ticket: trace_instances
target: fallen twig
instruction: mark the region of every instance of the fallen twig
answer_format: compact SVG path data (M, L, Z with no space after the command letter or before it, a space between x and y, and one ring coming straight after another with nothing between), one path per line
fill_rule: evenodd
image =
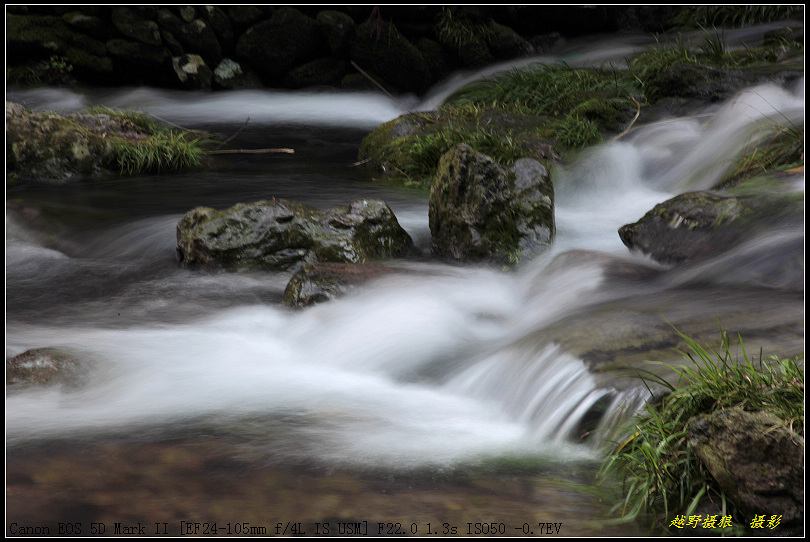
M635 127L630 127L615 137L612 141L616 140L620 137L631 131L632 131L652 126L685 120L689 120L693 119L706 117L710 117L716 115L713 113L706 113L704 114L698 114L689 116L679 117L642 125Z
M354 61L350 61L353 67L354 67L363 75L379 88L390 98L404 109L409 110L400 101L391 94L380 84L375 80L355 63Z
M151 113L144 113L153 117L159 121L170 126L180 129L186 132L202 134L206 134L206 131L186 128L177 124L162 118L150 112Z
M238 131L219 145L215 150L218 150L238 136L246 127L251 117L247 117L244 123Z
M631 100L637 105L637 111L634 117L626 129L614 137L612 141L615 141L627 134L631 129L633 125L640 116L640 104L634 97L630 96Z
M294 149L288 148L270 148L268 149L244 149L222 150L217 150L209 151L208 154L253 154L276 153L284 153L293 154L295 153Z
M351 167L353 167L361 165L366 163L370 161L373 157L369 157L365 159L348 165Z

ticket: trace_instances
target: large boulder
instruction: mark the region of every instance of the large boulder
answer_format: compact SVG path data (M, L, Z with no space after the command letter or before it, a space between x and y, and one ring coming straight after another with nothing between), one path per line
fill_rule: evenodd
M284 86L296 89L315 86L338 86L346 73L346 63L339 59L332 57L325 57L308 62L291 70L281 81Z
M59 17L31 15L26 16L6 14L6 53L9 58L15 60L14 66L25 66L24 70L10 68L7 73L9 80L24 84L47 83L53 78L53 74L37 74L38 81L25 81L25 71L30 71L30 65L39 59L55 57L67 59L72 69L72 74L97 83L109 83L110 76L113 72L113 62L109 57L104 43L97 38L104 38L103 34L95 38L75 30ZM51 64L51 72L56 68Z
M159 20L162 24L183 47L186 52L200 55L209 65L216 65L222 60L223 56L222 50L214 30L203 19L195 19L189 22L183 21L166 10L160 10Z
M696 416L690 420L688 441L703 464L730 499L750 518L760 515L781 516L781 526L788 527L802 524L804 504L804 439L795 432L801 428L790 429L776 416L763 412L748 412L740 408L732 408Z
M399 32L393 23L387 22L380 26L366 23L358 26L355 40L351 49L351 58L362 70L375 74L381 78L379 82L391 91L424 93L433 84L429 65L417 47Z
M356 200L347 206L324 211L296 202L279 200L237 204L226 210L198 207L188 212L179 222L177 228L177 255L182 265L218 267L236 269L253 268L276 270L296 269L306 262L336 262L359 263L403 255L409 252L413 244L411 238L399 224L385 201L374 199Z
M331 10L324 10L317 14L316 19L324 39L330 51L335 57L342 57L347 55L356 33L356 25L351 17L347 14L339 11Z
M237 41L237 52L240 58L245 60L261 75L267 84L277 83L277 79L293 68L318 57L321 51L321 38L317 22L294 8L286 6L278 9L270 18L250 27Z
M284 303L291 307L299 308L331 300L356 290L363 284L371 280L379 278L398 272L396 269L375 263L365 263L359 264L328 262L307 263L290 278L284 293Z
M757 234L781 225L802 219L804 211L803 194L762 194L739 196L706 192L689 192L677 196L657 205L636 223L628 224L620 228L619 235L624 244L632 250L638 250L661 263L674 264L707 260L733 248Z
M547 249L551 244L555 234L553 198L553 187L546 168L535 160L527 158L518 160L510 167L503 166L464 144L455 147L442 156L433 182L429 203L429 222L432 238L432 249L434 253L459 260L488 261L506 264L515 263L520 259L529 258Z
M122 35L148 45L158 46L162 44L159 28L156 22L143 19L133 10L126 7L118 7L113 9L111 16L112 24Z
M144 84L167 85L173 86L175 81L172 57L168 47L147 44L132 40L118 39L112 39L106 42L107 51L115 63L117 75L121 80L135 84Z

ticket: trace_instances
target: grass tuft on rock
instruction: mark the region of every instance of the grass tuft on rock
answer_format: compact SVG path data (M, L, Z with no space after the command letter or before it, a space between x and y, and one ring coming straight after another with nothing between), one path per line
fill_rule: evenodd
M732 165L730 169L717 185L721 187L729 187L734 186L746 179L757 176L804 166L805 133L803 122L799 124L793 122L780 112L781 118L768 118L760 122L761 129L753 136L741 155Z
M122 111L104 106L96 106L83 110L83 114L100 117L109 117L115 129L103 134L111 151L110 166L118 169L123 174L131 175L143 173L176 172L199 167L203 164L211 140L207 134L168 126L142 113L134 111Z
M792 359L750 357L739 337L739 357L734 354L729 337L721 328L722 341L719 349L707 349L686 335L676 332L687 343L687 350L682 353L691 365L677 368L670 366L679 376L675 386L650 371L647 378L663 386L668 393L657 403L648 405L635 419L625 439L617 444L600 469L599 477L602 481L617 479L622 483L624 498L613 510L621 515L621 521L630 521L650 515L656 528L668 530L669 520L678 515L691 516L705 497L720 505L722 515L741 517L734 505L698 459L687 438L689 420L699 414L736 407L749 411L762 411L776 415L790 431L804 438L804 374L802 356ZM741 524L733 524L734 534L742 534L745 530ZM717 531L728 535L729 529Z

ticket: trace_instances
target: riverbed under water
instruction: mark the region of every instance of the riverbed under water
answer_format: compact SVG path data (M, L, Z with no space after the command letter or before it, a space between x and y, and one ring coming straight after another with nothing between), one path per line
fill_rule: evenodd
M60 523L105 524L109 536L115 522L147 525L147 534L180 533L185 521L260 534L331 534L360 525L371 534L481 534L480 522L509 535L539 535L543 523L562 524L561 536L600 536L645 533L641 525L610 526L600 521L615 502L618 488L593 489L592 477L623 413L639 408L649 394L644 384L594 373L585 361L544 338L543 331L569 319L591 320L594 332L631 335L641 326L726 318L789 356L803 350L803 293L771 290L742 275L729 283L730 270L740 268L733 258L686 270L669 270L625 249L616 231L679 192L710 187L760 118L752 110L803 117L803 90L762 87L738 100L710 108L712 123L700 117L652 127L598 148L555 172L557 238L553 251L512 271L438 261L430 256L426 193L376 181L372 172L353 165L361 138L377 125L421 104L410 96L397 103L377 93L236 92L194 93L149 89L8 91L8 97L40 110L71 110L94 104L140 109L174 123L231 136L252 119L231 146L239 148L295 148L295 155L216 155L203 171L56 186L23 186L7 189L6 240L6 357L39 347L56 347L79 355L91 369L86 384L77 388L7 390L7 523L58 530ZM417 255L395 264L413 271L371 283L358 294L298 312L280 303L290 273L234 273L182 269L175 259L175 226L184 212L201 205L219 208L276 196L330 209L364 196L384 198L417 244ZM803 243L803 229L752 241L739 258L768 258ZM597 407L607 413L600 425L587 426ZM804 192L803 173L791 188Z

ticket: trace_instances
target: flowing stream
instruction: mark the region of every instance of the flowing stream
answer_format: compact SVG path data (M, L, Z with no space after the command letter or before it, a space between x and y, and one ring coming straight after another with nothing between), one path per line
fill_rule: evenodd
M645 386L594 374L584 361L536 333L593 307L620 307L632 295L648 300L639 313L657 311L667 296L676 297L679 312L706 311L707 298L738 311L783 312L801 317L802 297L722 286L731 264L716 263L678 274L626 250L616 231L680 191L709 188L763 122L776 118L803 118L804 89L756 88L712 109L711 122L702 117L638 129L619 141L600 146L555 172L557 239L553 251L510 272L472 265L453 265L430 258L426 193L375 182L370 171L353 166L361 138L377 125L412 109L428 108L456 82L450 82L421 103L409 96L397 103L378 93L256 91L196 93L150 89L9 91L8 96L34 109L67 111L94 104L143 110L175 124L231 135L250 117L250 121L233 145L243 148L293 147L295 155L219 155L203 171L58 186L23 186L7 189L6 242L6 358L32 348L54 347L78 354L91 368L83 386L7 392L6 429L8 464L15 474L39 481L56 459L81 472L87 491L112 491L94 480L91 457L158 457L152 466L168 464L149 446L181 439L173 454L249 457L250 466L293 465L400 476L415 472L444 473L470 467L479 479L491 476L485 465L523 458L539 466L532 474L569 472L569 465L599 461L601 443L609 442L621 417L641 407L649 395ZM344 205L361 196L386 199L422 254L397 264L414 272L374 281L358 294L296 312L283 306L280 299L290 274L211 272L181 269L175 260L175 226L184 212L201 205L217 207L275 197L293 199L321 208ZM550 503L584 512L594 504L582 504L583 492L543 487L548 522L565 515ZM504 497L474 511L467 521L500 521L513 501L537 502L516 490L503 489ZM325 504L309 518L350 516L384 521L386 509L367 499L353 511ZM288 501L327 491L299 473L299 496L272 502L291 521L309 521ZM412 487L411 501L401 492L398 511L418 523L434 516L417 512L425 496ZM617 264L662 275L657 281L615 280L609 271ZM746 248L746 258L771 254L782 245L770 238ZM218 439L238 442L237 451L209 448ZM104 518L97 503L73 517ZM790 243L803 242L803 230L778 232ZM474 490L453 488L443 499L460 499ZM152 511L142 521L157 522L171 516ZM146 458L132 476L149 477ZM254 522L285 519L269 513ZM373 494L367 483L354 494ZM192 473L176 484L203 477ZM75 450L95 450L84 458ZM794 189L804 190L802 176ZM583 431L593 437L580 443Z

